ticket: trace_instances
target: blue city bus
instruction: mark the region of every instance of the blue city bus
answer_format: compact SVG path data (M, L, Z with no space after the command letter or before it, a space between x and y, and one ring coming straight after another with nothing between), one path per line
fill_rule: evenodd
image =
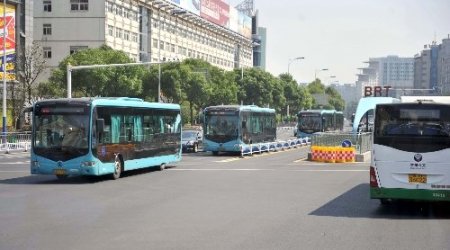
M211 151L213 155L217 155L221 152L241 152L241 146L249 145L255 143L268 142L272 142L276 140L276 124L275 109L263 108L253 105L245 105L241 106L235 105L223 105L221 106L211 106L204 109L204 138L203 145L205 151Z
M298 119L296 133L297 138L309 137L313 134L319 132L343 131L344 122L344 117L343 112L334 110L326 110L323 109L319 110L312 110L300 111L297 115Z
M136 98L118 97L116 98L87 98L53 99L36 102L33 107L32 127L31 174L55 175L59 178L64 178L70 176L92 176L109 175L113 179L118 179L124 171L150 167L156 167L163 170L167 164L181 161L181 123L180 106L176 104L156 103L150 103Z

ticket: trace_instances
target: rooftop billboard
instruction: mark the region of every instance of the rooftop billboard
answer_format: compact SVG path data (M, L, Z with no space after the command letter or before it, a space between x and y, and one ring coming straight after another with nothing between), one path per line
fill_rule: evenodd
M252 22L251 17L242 12L239 11L225 2L221 0L172 0L170 1L178 5L182 8L220 26L227 28L246 37L250 39L252 31L251 32Z
M220 0L201 0L200 16L212 22L221 26L228 27L229 17L229 10L230 8L228 4Z

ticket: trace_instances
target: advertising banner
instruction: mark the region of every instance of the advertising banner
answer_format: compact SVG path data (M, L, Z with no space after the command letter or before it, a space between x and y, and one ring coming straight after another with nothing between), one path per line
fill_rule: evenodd
M238 28L238 10L234 8L230 8L229 17L229 26L228 28L233 31L237 33L239 31Z
M201 0L200 16L208 20L221 26L228 27L229 17L229 12L230 8L228 4L219 0Z
M243 12L239 12L238 21L238 33L239 33L247 38L249 38L250 39L252 35L251 26L252 28L252 19L244 13Z
M0 7L0 43L1 63L1 67L0 78L3 79L3 64L4 66L3 57L3 51L6 51L6 60L7 80L15 80L15 74L14 76L15 69L14 67L16 59L15 25L15 7L10 5L6 5L6 9L4 9L2 4ZM5 12L6 18L3 17ZM5 48L4 44L5 42Z

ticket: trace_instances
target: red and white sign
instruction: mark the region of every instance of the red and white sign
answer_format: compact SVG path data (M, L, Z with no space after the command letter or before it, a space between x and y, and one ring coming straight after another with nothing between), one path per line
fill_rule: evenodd
M222 26L227 27L228 27L229 17L229 12L230 8L228 4L220 0L201 0L200 16L210 21Z

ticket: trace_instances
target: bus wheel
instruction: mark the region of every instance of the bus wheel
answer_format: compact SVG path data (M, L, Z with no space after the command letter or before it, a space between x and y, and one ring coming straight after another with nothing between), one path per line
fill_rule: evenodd
M117 156L116 156L114 164L114 172L112 174L112 179L116 180L116 179L120 178L123 168L122 163L119 157Z
M166 168L166 164L162 163L159 168L160 171L162 171Z
M212 151L212 153L215 157L216 156L218 155L218 151Z
M199 152L198 151L198 144L194 144L193 151L195 153Z

